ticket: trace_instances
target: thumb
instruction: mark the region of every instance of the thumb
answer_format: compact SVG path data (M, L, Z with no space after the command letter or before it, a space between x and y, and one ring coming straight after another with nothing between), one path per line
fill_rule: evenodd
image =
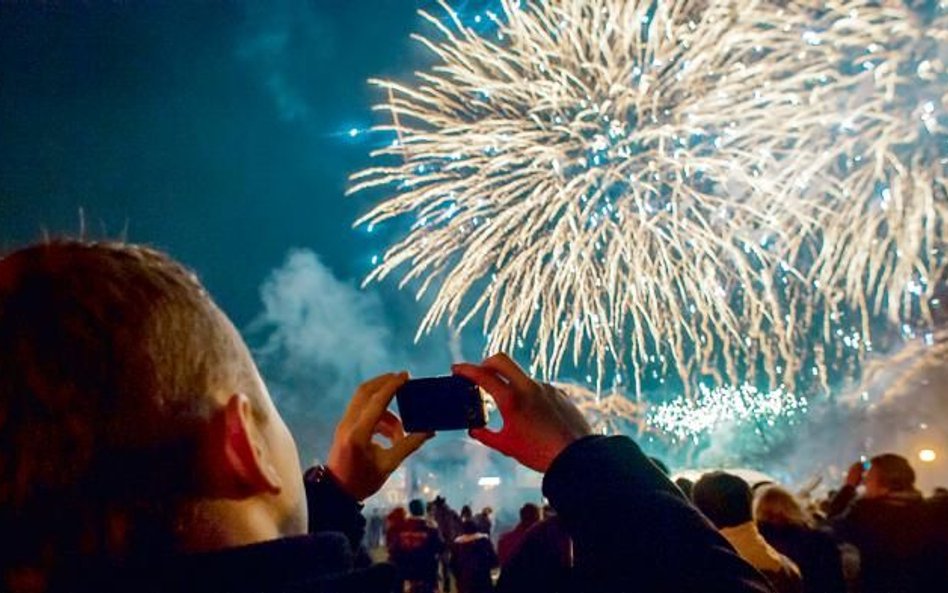
M426 433L412 433L396 441L388 451L388 457L389 467L393 470L399 466L409 455L418 449L428 440L435 436L435 432L428 432Z

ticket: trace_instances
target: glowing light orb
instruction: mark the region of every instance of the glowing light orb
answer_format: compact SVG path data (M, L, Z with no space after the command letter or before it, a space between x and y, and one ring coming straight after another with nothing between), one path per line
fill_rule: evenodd
M937 459L937 455L935 451L931 449L921 449L918 453L918 457L920 461L927 463L933 462Z

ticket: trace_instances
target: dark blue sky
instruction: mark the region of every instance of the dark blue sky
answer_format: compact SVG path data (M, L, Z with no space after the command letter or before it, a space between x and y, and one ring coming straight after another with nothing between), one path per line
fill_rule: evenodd
M381 75L407 79L425 60L424 53L408 36L422 25L416 8L436 8L434 2L418 0L289 0L273 2L40 2L0 3L0 248L5 249L39 238L42 231L77 233L81 208L91 234L117 236L127 227L129 240L159 245L197 269L222 305L242 327L259 311L258 287L270 270L280 265L289 247L313 249L343 279L361 279L378 244L349 226L358 213L366 211L369 198L343 198L348 175L368 163L372 137L349 138L347 130L372 124L371 104L381 98L365 79ZM388 294L404 306L407 296ZM418 319L407 319L409 330Z

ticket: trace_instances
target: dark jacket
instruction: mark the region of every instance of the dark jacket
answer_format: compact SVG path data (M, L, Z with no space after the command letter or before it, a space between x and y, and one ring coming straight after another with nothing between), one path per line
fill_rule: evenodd
M339 533L325 533L281 539L253 545L207 553L189 555L164 562L158 562L136 569L137 578L123 581L124 585L105 588L90 588L89 592L157 593L401 593L401 584L392 565L382 564L360 569L355 567L355 558L346 538Z
M758 528L767 542L782 554L790 558L799 567L803 580L803 593L845 593L846 589L840 550L834 537L828 533L802 526L759 523Z
M773 591L766 579L740 558L718 532L684 497L681 492L641 451L630 438L618 436L591 436L574 443L555 459L544 478L543 491L573 540L573 567L571 576L575 590L590 593L687 593L761 593ZM520 591L538 591L535 586ZM538 565L537 572L549 569Z
M365 522L361 514L361 506L321 473L309 471L304 478L308 503L311 535L287 538L235 548L163 559L150 558L132 566L114 567L101 571L92 571L75 591L102 593L305 593L393 593L402 591L394 566L385 564L363 567L365 561L359 547L364 531Z
M855 489L847 485L837 495L830 507L830 523L837 537L854 545L860 552L860 592L865 593L925 593L948 590L948 584L945 580L945 563L948 558L945 547L945 531L948 527L938 516L938 506L914 492L899 493L877 498L857 498Z
M451 569L457 581L457 589L459 593L488 593L493 590L491 575L491 570L498 565L498 559L488 535L480 533L458 536L451 545Z

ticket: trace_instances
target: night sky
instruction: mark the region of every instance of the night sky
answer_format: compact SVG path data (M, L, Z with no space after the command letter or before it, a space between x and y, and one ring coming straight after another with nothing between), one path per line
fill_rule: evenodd
M364 131L379 120L370 107L385 98L366 81L375 75L410 80L413 72L429 63L431 57L408 36L424 27L418 8L439 9L432 0L286 0L267 2L0 2L0 250L5 251L50 235L86 233L91 238L125 238L163 248L196 270L214 297L248 339L271 390L299 440L304 461L323 453L335 422L358 383L384 371L407 369L418 375L445 374L452 359L446 330L414 344L414 335L423 310L410 293L389 282L357 289L387 239L351 227L380 195L344 197L348 175L370 164L370 150L392 140ZM466 355L480 356L479 333L473 332Z
M366 273L376 244L350 224L368 205L367 198L343 198L349 174L368 164L372 137L347 135L351 127L364 128L374 122L370 106L381 98L365 81L371 76L407 77L425 60L422 52L407 36L422 25L415 9L434 6L433 2L398 0L290 0L273 2L0 2L0 245L4 250L40 238L42 231L77 233L81 209L91 236L118 236L126 230L129 240L161 246L196 269L226 311L243 327L259 310L258 285L293 246L313 249L340 278L358 280Z

